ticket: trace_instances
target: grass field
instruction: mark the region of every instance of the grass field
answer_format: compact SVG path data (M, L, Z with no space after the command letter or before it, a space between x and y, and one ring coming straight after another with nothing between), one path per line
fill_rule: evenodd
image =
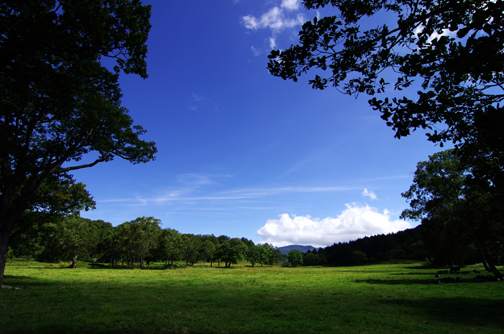
M386 264L363 266L326 268L322 267L258 267L238 266L228 269L197 266L177 269L93 269L80 262L81 268L71 269L52 264L13 261L7 264L4 284L21 288L17 290L0 290L0 333L247 333L485 333L502 333L504 329L504 282L484 282L473 279L474 274L463 274L461 283L434 284L434 276L438 269L427 268L419 264Z

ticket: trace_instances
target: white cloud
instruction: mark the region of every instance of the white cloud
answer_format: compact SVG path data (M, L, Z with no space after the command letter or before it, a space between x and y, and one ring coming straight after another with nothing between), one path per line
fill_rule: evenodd
M271 49L277 49L276 38L272 36L272 37L269 38L269 45Z
M298 10L301 2L301 0L282 0L282 2L281 7L290 10Z
M284 29L294 27L298 25L302 25L305 21L303 14L299 14L294 18L290 17L286 17L283 9L275 6L266 13L262 14L260 18L255 17L250 15L242 17L242 21L246 28L256 30L262 28L269 28L276 32L280 31Z
M371 198L371 200L376 200L377 198L376 194L372 191L369 190L365 188L362 193L362 196L366 196Z
M456 32L451 31L448 29L443 29L442 33L440 34L436 31L430 35L426 42L429 44L430 43L435 39L437 39L443 36L448 36L452 37L456 36ZM423 26L419 26L414 30L414 34L418 37L423 31L425 27Z
M340 187L336 186L316 187L290 187L268 188L247 188L215 192L207 190L208 186L217 185L213 178L233 177L229 175L212 175L188 173L179 175L177 179L181 186L162 191L158 196L147 198L140 197L127 199L126 198L116 199L100 200L100 202L121 203L134 206L139 204L151 203L160 204L172 202L192 202L221 201L230 203L237 200L252 200L296 193L318 193L341 192L360 189L356 187Z
M248 29L254 30L265 29L271 29L271 37L267 40L269 45L270 49L277 49L277 36L284 30L293 28L297 26L301 26L306 20L303 14L299 12L300 8L301 0L282 0L280 6L274 6L266 12L261 15L256 17L251 15L243 16L241 20L243 25ZM253 49L252 50L255 56L257 50Z
M262 238L262 242L269 243L279 247L294 244L307 245L311 245L315 247L323 247L340 242L346 242L369 236L380 234L385 234L404 230L412 227L408 222L401 220L391 220L390 215L390 211L386 210L381 214L377 209L367 206L360 206L356 204L346 204L346 209L336 218L327 217L323 219L315 218L308 216L291 216L286 213L279 215L279 219L268 219L265 225L256 232Z

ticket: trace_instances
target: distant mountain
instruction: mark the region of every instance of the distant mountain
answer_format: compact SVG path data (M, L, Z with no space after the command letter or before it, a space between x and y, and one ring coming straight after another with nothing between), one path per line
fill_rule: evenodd
M309 250L313 250L316 249L316 248L310 245L306 246L300 245L291 245L287 246L279 247L280 251L281 249L282 254L288 255L289 251L294 250L298 250L303 253L305 253Z

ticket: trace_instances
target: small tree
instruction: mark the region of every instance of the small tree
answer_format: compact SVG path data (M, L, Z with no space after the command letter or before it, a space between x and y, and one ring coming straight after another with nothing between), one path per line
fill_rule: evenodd
M203 259L203 265L204 265L206 261L211 261L211 260L213 257L216 250L215 244L211 241L209 240L205 240L202 245L201 255Z
M288 261L292 266L296 266L304 264L303 263L303 254L298 250L290 250L288 254Z
M171 265L173 265L173 262L182 258L183 244L183 239L181 234L177 231L173 229L163 229L158 236L157 249L156 253L159 258L165 261L164 268L166 269L168 266L168 262L171 261Z
M183 257L185 261L185 264L186 268L189 263L194 264L197 260L199 254L199 250L201 246L201 242L199 238L196 236L192 234L184 234L182 235L183 239L182 246Z
M230 269L231 264L236 264L244 257L247 247L239 238L233 238L228 240L227 240L222 244L220 249L221 255L221 259L225 262L225 266Z

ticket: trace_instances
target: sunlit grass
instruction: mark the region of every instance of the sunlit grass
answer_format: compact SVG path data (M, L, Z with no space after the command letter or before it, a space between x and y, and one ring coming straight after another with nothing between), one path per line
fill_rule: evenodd
M76 332L167 333L314 333L322 332L417 333L458 333L475 331L479 333L500 333L504 327L503 302L504 282L483 283L472 279L474 275L464 274L462 283L434 284L434 269L425 268L418 264L388 264L353 267L326 268L320 267L299 267L295 268L234 266L230 269L197 266L185 268L163 270L157 269L90 269L83 262L78 269L64 268L65 264L59 265L34 262L10 262L6 270L5 284L22 288L18 290L1 290L0 295L0 333Z

